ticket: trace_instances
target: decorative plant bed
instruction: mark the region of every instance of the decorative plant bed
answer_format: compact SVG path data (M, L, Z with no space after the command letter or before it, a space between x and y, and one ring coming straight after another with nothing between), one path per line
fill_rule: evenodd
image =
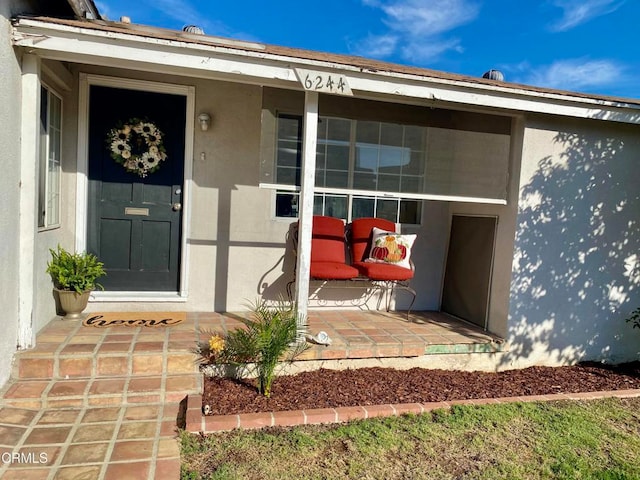
M212 415L223 415L345 407L437 402L472 399L482 399L619 390L640 389L640 361L614 366L586 363L573 366L555 367L533 367L496 373L435 370L416 368L408 370L398 370L387 368L366 368L340 371L323 369L286 376L278 377L273 384L270 397L258 394L254 379L239 380L219 377L205 377L202 399L203 410Z

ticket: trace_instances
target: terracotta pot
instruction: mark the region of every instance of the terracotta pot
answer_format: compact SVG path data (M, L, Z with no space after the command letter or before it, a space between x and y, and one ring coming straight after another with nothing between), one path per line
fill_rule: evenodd
M87 291L80 294L74 291L71 291L54 289L58 296L60 301L60 306L64 313L65 313L64 318L69 320L82 319L83 317L82 313L87 305L91 291Z

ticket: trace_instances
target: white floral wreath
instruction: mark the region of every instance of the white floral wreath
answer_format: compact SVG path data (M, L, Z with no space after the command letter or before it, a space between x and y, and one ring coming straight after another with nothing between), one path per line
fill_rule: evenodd
M162 142L163 134L153 122L133 118L123 124L111 129L106 137L111 157L129 172L136 173L143 178L159 169L161 163L167 159L166 151Z

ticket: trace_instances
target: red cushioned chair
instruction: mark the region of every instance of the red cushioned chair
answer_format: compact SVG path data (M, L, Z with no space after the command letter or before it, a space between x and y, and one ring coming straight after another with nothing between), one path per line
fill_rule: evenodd
M341 219L324 216L313 216L310 274L310 278L318 280L349 280L359 276L359 270L346 263L346 244L344 224ZM291 286L295 283L295 279L287 284L287 294L292 298ZM297 231L294 237L294 245L297 250Z
M340 219L324 216L314 216L313 221L311 254L310 277L314 279L327 280L346 280L354 278L359 275L359 270L346 263L344 223Z
M353 220L350 230L350 245L353 262L353 266L357 268L361 275L374 281L386 283L392 295L395 288L400 288L412 294L413 298L408 310L410 311L416 298L416 291L408 285L408 281L413 278L414 274L413 262L410 269L386 263L367 262L371 248L372 238L372 232L374 227L391 232L396 232L396 224L383 218L361 218ZM390 308L390 295L387 299L387 312Z

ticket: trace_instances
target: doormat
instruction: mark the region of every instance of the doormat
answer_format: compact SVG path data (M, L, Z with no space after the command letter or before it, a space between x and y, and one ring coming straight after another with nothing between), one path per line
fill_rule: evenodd
M83 322L84 326L100 327L104 328L118 326L143 327L164 327L177 325L186 319L186 312L101 312L99 313L92 313L87 316Z

